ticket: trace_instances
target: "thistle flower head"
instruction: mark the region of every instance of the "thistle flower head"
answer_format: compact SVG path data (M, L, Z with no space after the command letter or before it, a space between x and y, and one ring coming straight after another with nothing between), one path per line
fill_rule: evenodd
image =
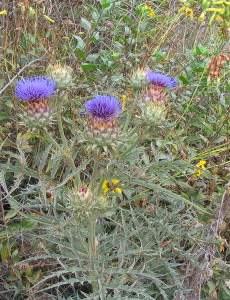
M146 91L144 95L144 99L147 103L149 101L161 105L165 103L167 99L167 96L164 88L151 84L150 84L148 89Z
M77 191L77 195L79 196L80 200L85 201L92 200L92 194L89 188L85 186L81 186Z
M131 82L132 86L136 89L141 89L147 85L148 83L147 77L146 74L146 69L142 68L138 68L138 69L134 71L131 77Z
M159 125L164 122L164 121L166 117L166 107L163 105L159 105L158 103L154 102L151 101L144 104L141 108L142 115L143 119L149 123L149 122L156 125L157 123Z
M174 88L177 86L177 82L176 79L170 76L164 74L160 72L155 72L151 70L148 70L146 74L148 82L157 86L170 88Z
M93 117L104 119L116 118L121 113L122 109L121 103L114 97L112 96L98 95L93 98L93 99L86 101L85 106L87 112Z
M36 77L31 77L20 80L18 82L16 86L15 94L18 99L22 101L34 101L47 98L53 95L55 91L56 87L56 85L55 81L46 77L38 76Z
M70 86L72 82L73 78L73 70L70 66L57 64L51 65L50 63L47 68L47 73L52 79L56 81L58 88L64 88Z

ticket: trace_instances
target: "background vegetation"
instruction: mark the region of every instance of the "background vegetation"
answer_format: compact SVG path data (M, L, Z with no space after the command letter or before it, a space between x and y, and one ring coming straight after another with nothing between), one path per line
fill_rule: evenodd
M136 0L60 1L38 0L10 1L0 1L1 42L0 95L0 275L0 299L194 299L230 300L229 245L230 230L229 223L230 199L228 187L230 166L229 161L229 105L230 99L229 62L229 1L142 1ZM73 70L72 84L55 97L54 106L55 113L52 122L46 126L29 129L20 117L22 108L14 96L15 84L21 77L46 74L47 66L57 63L70 66ZM141 118L136 104L142 95L133 88L131 76L139 68L148 68L170 74L178 79L178 87L170 92L166 119L158 127ZM121 130L118 136L101 148L85 136L86 121L82 109L84 101L97 94L112 94L122 100L123 112L119 120ZM78 195L82 186L86 186L98 201L89 203ZM103 190L103 182L117 179L119 192L110 187L108 191ZM218 56L225 55L225 64L219 63Z

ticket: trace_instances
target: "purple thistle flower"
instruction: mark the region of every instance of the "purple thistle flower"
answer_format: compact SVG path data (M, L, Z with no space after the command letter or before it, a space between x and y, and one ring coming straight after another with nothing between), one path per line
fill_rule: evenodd
M177 86L177 80L172 77L159 72L155 72L151 70L148 70L146 74L147 79L150 83L161 87L174 88Z
M113 96L99 95L93 98L93 99L86 101L85 106L87 112L93 116L91 117L95 117L103 119L107 119L116 117L121 113L122 109L121 103L114 97Z
M31 77L19 80L16 86L15 94L17 98L23 101L31 101L43 99L48 98L48 97L53 95L55 91L56 87L56 85L55 81L46 77L38 76L34 77Z

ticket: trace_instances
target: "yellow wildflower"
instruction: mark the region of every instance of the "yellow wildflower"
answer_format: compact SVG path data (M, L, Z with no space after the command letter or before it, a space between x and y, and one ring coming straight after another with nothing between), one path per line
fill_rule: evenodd
M146 4L142 4L139 6L141 13L142 11L142 14L147 16L151 18L155 16L156 15L154 10L150 5Z
M155 16L155 12L151 6L147 5L144 6L144 7L146 11L147 16L150 17L154 17Z
M7 10L1 10L0 12L0 16L6 16L7 14Z
M122 109L124 111L126 106L127 100L127 96L126 95L122 95L121 97Z
M186 5L185 5L179 9L179 13L184 14L184 15L192 20L193 20L193 9L189 7Z
M148 16L150 17L154 17L155 16L155 12L152 10L150 11L148 11Z
M205 160L201 160L196 164L195 173L194 171L194 176L199 178L203 173L206 168L206 166L207 162Z
M196 165L196 167L202 169L203 171L206 167L206 163L208 163L204 160L200 160Z
M206 17L206 13L204 12L202 12L198 18L198 20L201 24L202 23L205 21Z
M194 173L194 176L198 178L203 174L203 171L200 169L196 169Z
M112 181L106 180L104 180L102 184L102 189L105 195L106 194L108 194L106 193L113 191L111 192L118 193L122 193L122 189L119 186L120 180L118 179L113 178L113 179L110 180Z

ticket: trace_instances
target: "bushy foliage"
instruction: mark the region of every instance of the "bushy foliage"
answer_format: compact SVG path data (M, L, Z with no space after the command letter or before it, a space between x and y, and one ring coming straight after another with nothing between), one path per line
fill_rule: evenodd
M207 240L204 235L214 217L229 178L229 99L230 83L228 77L229 50L226 46L226 19L228 4L222 3L226 9L222 15L223 21L206 19L198 20L202 9L211 13L210 6L204 8L204 1L158 1L109 1L55 1L14 2L6 1L0 11L2 50L0 78L0 92L2 96L0 104L0 219L1 225L0 268L0 299L179 299L188 288L186 284L186 267L190 264L196 266L200 264L194 252L196 246L216 245L216 258L213 268L214 274L202 291L203 300L212 296L224 300L230 297L228 266L229 216L226 216L219 235ZM55 82L55 91L46 96L47 84Z

